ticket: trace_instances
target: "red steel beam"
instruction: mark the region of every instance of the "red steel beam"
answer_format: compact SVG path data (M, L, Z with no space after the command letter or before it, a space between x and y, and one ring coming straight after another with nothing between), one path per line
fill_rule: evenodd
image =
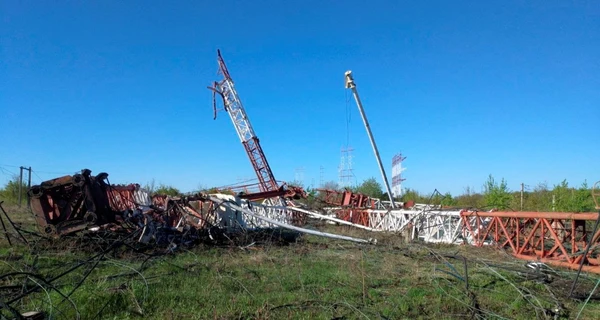
M577 213L555 212L503 212L499 211L491 212L469 211L463 211L462 215L467 216L492 217L522 218L533 218L531 219L539 218L554 219L585 220L597 220L599 215L597 212Z
M325 189L316 189L324 194L324 202L325 202L331 205L346 207L361 208L375 208L375 201L366 195L359 193L355 193L348 190L340 191Z
M588 240L591 233L586 227L586 221L597 221L599 213L532 212L486 212L462 211L461 215L463 222L463 236L476 246L491 244L508 251L518 258L529 260L535 260L568 268L577 269L583 259L584 265L583 270L591 272L600 273L600 259L592 250L584 257L581 251L590 243L593 248L600 248L600 230Z

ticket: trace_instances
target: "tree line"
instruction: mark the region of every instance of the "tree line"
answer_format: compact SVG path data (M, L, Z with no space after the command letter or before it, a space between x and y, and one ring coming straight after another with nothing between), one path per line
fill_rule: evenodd
M595 211L595 206L591 192L591 187L586 181L577 187L570 186L566 179L550 188L546 182L537 184L533 189L524 188L523 192L519 190L510 190L505 179L498 181L490 174L482 187L482 191L478 192L470 187L466 187L463 193L455 196L450 193L441 193L436 190L430 193L423 193L413 189L407 189L400 198L394 200L403 202L412 201L420 203L441 205L445 207L474 208L485 210L495 209L512 211L561 212L588 212ZM382 185L374 178L365 179L360 185L348 188L352 191L365 194L373 198L388 200L388 195L383 190ZM321 187L324 189L343 190L336 182L327 182Z
M591 187L585 182L578 187L570 186L566 179L550 188L546 182L537 184L532 190L527 189L514 191L509 189L505 178L498 181L490 174L479 192L467 186L462 194L455 196L449 193L442 194L436 190L430 193L423 193L413 189L407 189L401 197L394 200L403 202L412 201L420 203L440 205L446 207L469 208L475 208L483 210L495 209L513 211L530 211L584 212L595 211L595 206L591 192ZM382 185L374 178L368 178L359 185L347 188L354 192L361 193L377 199L388 200L388 195L383 190ZM0 201L14 204L18 202L19 194L19 186L18 177L14 177L0 189ZM152 194L164 194L174 196L181 194L180 190L172 186L160 183L156 185L154 179L143 187ZM317 189L311 188L305 188L310 197L305 202L309 204L314 204L316 199L319 195ZM344 190L336 183L331 181L324 184L320 189ZM21 198L27 202L27 187L24 182L21 186ZM287 184L291 185L302 186L302 183L292 181ZM206 192L217 192L214 188L209 189L201 188Z

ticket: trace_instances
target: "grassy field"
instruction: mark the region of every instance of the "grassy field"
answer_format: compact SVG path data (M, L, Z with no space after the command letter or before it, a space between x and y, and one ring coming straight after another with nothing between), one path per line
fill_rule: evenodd
M7 276L0 280L0 286L26 282L34 288L38 282L41 289L12 306L20 311L43 310L55 319L73 319L79 314L82 319L431 319L481 318L536 319L575 318L585 302L567 297L575 273L557 269L550 275L536 273L525 267L526 261L517 260L502 252L488 248L417 243L403 243L397 235L377 234L379 245L360 245L305 235L286 245L274 242L238 243L226 246L201 245L169 254L152 256L121 248L85 264L48 285L43 285L42 280L22 275ZM90 258L98 250L81 239L75 238L48 243L39 241L30 248L21 244L10 248L2 235L0 242L0 275L12 272L25 271L51 278ZM576 292L585 299L600 276L584 274ZM600 303L593 299L585 305L579 319L600 319ZM343 227L317 226L322 229L352 236L369 237L374 235ZM27 224L32 222L27 214L16 214L17 210L9 210L18 223Z

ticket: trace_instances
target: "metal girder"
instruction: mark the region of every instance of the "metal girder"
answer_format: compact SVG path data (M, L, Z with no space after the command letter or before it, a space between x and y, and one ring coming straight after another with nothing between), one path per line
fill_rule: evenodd
M285 213L277 214L277 211L275 211L276 218L274 219L262 214L257 214L255 210L249 209L232 202L225 202L212 196L209 199L219 205L241 213L247 217L248 221L254 221L258 224L262 223L257 221L261 220L264 225L284 228L303 233L326 237L336 239L351 241L359 243L376 243L376 240L372 239L363 239L340 235L333 234L294 226L286 222L282 222L281 218L289 215ZM273 210L279 210L283 212L289 210L284 207L269 207Z
M471 244L476 246L493 245L507 250L516 257L529 260L538 260L543 262L577 269L583 260L584 264L583 270L600 273L600 259L594 249L584 256L583 251L589 243L594 248L600 247L600 230L593 235L586 228L586 221L597 221L599 213L570 213L548 212L473 212L466 211L461 213L463 224L463 237Z
M261 192L273 191L279 188L274 176L257 137L236 90L235 91L234 84L219 50L218 54L219 74L223 75L223 80L214 83L214 87L208 87L222 97L225 110L229 115L240 140L244 147L259 181L259 185Z
M375 141L368 121L360 98L352 75L352 71L349 70L345 72L345 88L351 89L359 110L362 119L374 152L382 177L389 199L392 208L396 207L395 206L393 196L385 171L383 164L382 164L378 149Z
M347 190L341 191L326 189L317 189L322 195L323 201L329 204L337 206L349 207L356 208L377 208L376 203L376 199L371 198L363 194L359 193L355 193L351 191Z

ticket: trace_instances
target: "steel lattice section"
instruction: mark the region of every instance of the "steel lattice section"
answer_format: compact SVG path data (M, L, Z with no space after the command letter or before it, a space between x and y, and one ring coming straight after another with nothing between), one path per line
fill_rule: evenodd
M210 88L215 92L220 94L223 100L225 110L229 115L238 135L238 136L244 147L259 180L261 192L273 191L279 188L274 176L254 131L237 92L234 87L234 83L230 75L219 50L218 53L219 74L223 76L223 80L214 83L214 87Z

